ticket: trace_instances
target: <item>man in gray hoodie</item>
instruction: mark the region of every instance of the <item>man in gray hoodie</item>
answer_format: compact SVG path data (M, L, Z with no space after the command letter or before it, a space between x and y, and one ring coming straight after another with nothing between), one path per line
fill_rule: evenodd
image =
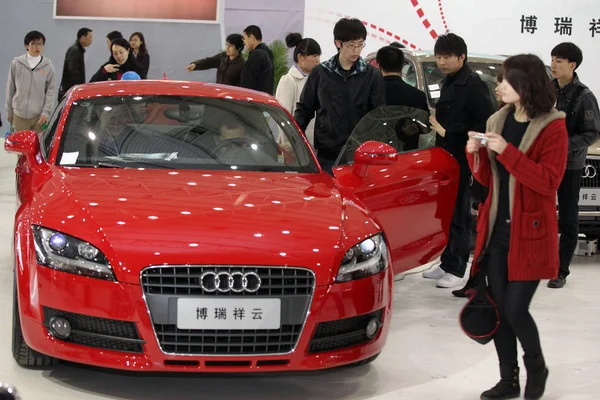
M55 69L50 59L42 55L43 48L46 40L43 34L33 30L25 36L24 42L27 53L14 59L11 64L8 76L6 102L7 119L11 123L13 131L32 130L41 132L44 125L48 120L55 106L56 88Z

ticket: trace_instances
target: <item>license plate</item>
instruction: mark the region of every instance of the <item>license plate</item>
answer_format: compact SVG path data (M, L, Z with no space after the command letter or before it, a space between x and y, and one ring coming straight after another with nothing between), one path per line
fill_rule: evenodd
M281 325L281 299L250 299L241 297L239 298L180 298L177 302L177 327L181 329L202 330L238 330L279 329Z
M596 189L581 189L579 197L579 206L596 206L600 205L600 188Z

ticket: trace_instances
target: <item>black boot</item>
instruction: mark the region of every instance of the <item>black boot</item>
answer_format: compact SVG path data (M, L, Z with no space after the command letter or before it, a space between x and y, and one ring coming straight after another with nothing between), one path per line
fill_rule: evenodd
M476 286L474 277L471 276L463 288L458 290L452 291L452 294L457 297L463 298L467 296L466 292Z
M544 358L541 356L531 357L525 356L524 361L527 371L527 382L524 395L525 400L540 400L544 394L549 371L546 366Z
M517 364L512 365L501 365L500 367L501 379L499 383L491 389L482 393L480 399L483 400L499 400L512 399L520 397L519 369Z

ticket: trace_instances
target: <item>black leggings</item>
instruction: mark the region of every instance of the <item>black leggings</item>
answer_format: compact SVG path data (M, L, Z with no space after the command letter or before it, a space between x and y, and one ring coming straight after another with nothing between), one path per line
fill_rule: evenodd
M542 352L538 329L529 311L531 301L541 281L522 281L508 282L508 257L510 226L503 222L498 221L499 226L493 234L488 251L488 281L491 295L497 304L501 318L500 326L494 337L494 340L500 363L513 365L518 363L517 338L522 345L525 355L529 357L541 356Z

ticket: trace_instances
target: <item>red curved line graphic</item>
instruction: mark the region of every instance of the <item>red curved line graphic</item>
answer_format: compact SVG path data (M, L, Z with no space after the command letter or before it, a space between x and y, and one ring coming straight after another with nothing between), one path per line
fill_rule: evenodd
M435 40L439 36L435 29L434 29L429 21L425 16L425 12L423 10L419 5L419 0L411 0L411 2L417 14L426 30L428 31L431 37Z
M449 29L447 24L443 7L442 2L442 0L438 0L439 9L441 18L446 32L449 32Z

